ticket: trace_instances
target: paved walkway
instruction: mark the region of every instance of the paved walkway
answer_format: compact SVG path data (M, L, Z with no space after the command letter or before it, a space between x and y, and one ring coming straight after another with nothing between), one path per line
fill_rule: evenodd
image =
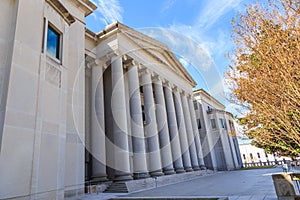
M281 172L283 168L279 167L277 168L250 170L241 170L225 172L219 172L213 175L198 177L194 179L170 185L128 194L107 194L105 193L97 195L96 194L90 195L85 195L85 197L78 199L86 200L107 199L118 196L131 197L154 197L177 196L227 196L231 200L277 200L276 195L271 176L271 173Z

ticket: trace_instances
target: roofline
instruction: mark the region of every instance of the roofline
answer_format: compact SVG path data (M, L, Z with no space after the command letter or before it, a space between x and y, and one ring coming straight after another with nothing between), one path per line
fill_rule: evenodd
M220 102L210 94L202 88L198 89L197 89L192 92L195 94L197 94L198 93L206 95L208 97L216 103L220 105L225 108L226 108L225 105Z
M80 7L85 11L85 17L91 14L92 12L93 14L93 11L97 9L97 7L92 1L88 0L74 0L79 3Z
M98 41L99 37L98 39L97 33L96 35L94 32L87 28L85 28L85 36L95 41Z
M152 38L144 34L117 21L105 27L106 28L98 33L97 32L97 37L100 38L108 37L110 33L112 33L120 29L120 28L134 31L138 34L143 35L141 36L145 37L153 43L165 50L172 60L178 65L181 70L181 72L189 79L187 79L193 88L194 87L198 84L197 83L180 62L174 54L167 45Z

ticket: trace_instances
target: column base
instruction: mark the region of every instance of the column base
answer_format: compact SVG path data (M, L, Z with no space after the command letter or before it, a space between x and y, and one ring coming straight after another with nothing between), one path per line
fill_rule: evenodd
M200 167L201 170L206 170L207 169L206 166L202 165Z
M130 173L125 173L123 174L119 174L115 175L113 181L115 182L124 181L133 180L132 174Z
M184 168L186 172L192 172L194 170L190 167L186 167Z
M163 173L166 175L170 175L175 174L175 172L173 168L168 168L170 169L163 169Z
M133 176L134 179L140 179L149 178L150 177L149 173L145 172L143 173L134 173Z
M96 174L98 175L94 175L91 177L91 181L94 183L103 182L108 181L106 173L105 175L103 174Z
M198 171L201 170L199 166L194 166L192 167L194 171Z
M157 170L157 171L150 172L151 177L155 177L162 176L165 174L160 170Z
M187 172L182 168L179 168L175 169L175 170L177 174L183 173Z

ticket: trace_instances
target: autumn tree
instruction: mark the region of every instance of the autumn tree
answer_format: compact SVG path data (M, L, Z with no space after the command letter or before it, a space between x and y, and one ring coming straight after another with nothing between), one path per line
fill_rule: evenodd
M269 149L280 151L282 155L296 156L300 155L300 0L271 0L267 2L248 6L245 13L241 14L233 20L233 32L232 37L236 47L231 55L231 62L230 69L227 73L228 82L231 90L230 101L240 106L241 110L245 111L244 116L240 122L247 127L246 134L259 146Z

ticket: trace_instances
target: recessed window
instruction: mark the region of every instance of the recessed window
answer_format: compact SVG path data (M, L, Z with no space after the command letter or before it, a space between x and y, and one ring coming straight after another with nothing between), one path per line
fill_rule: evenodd
M201 123L200 119L197 119L197 123L198 129L201 129Z
M47 34L47 52L52 56L58 59L60 59L60 33L59 33L53 28L49 25L48 27Z
M216 128L216 124L215 119L211 119L211 125L214 130Z
M220 126L221 128L225 128L224 124L223 119L220 118L219 120Z
M196 110L198 110L198 105L196 99L195 101L193 101L195 111Z

